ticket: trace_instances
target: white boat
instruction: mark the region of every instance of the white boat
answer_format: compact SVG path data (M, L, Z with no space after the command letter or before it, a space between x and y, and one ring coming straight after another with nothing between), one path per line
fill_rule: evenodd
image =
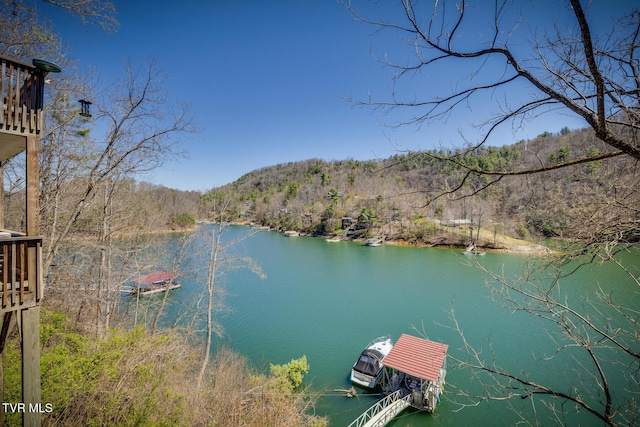
M382 240L380 239L374 238L370 238L366 240L365 246L372 247L376 247L381 246L382 242Z
M298 237L299 235L298 231L290 230L289 231L285 231L284 234L287 237Z
M251 228L255 230L264 231L270 231L271 228L268 226L255 225L251 225Z
M473 242L465 249L467 250L463 251L463 254L468 255L484 256L485 254L485 252L475 250L476 247L474 242Z
M466 255L482 256L486 255L486 252L478 251L464 251L463 254Z
M335 237L337 238L328 238L324 240L327 242L340 242L341 240L342 239Z
M389 353L393 346L389 336L377 338L370 343L360 355L358 359L354 364L351 371L351 382L367 388L375 388L381 378L384 369L383 360Z

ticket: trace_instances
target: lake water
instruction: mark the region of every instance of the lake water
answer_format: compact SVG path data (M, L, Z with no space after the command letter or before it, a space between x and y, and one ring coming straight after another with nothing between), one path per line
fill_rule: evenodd
M380 397L361 389L358 399L349 399L336 393L334 389L351 387L349 379L350 368L368 342L377 336L388 335L395 341L403 333L419 335L412 327L425 332L429 339L449 344L449 354L462 357L461 339L454 329L450 314L452 307L467 338L490 356L489 341L500 366L518 373L521 367L534 374L537 382L567 381L568 366L558 366L561 356L551 363L540 360L555 347L536 318L500 308L492 300L485 284L486 276L457 250L430 249L384 245L375 249L351 242L328 243L321 239L302 237L289 238L275 232L253 232L248 228L231 226L226 231L228 241L245 238L230 249L231 253L252 258L262 269L267 278L262 279L245 269L231 271L224 276L225 303L230 312L218 316L225 333L216 345L226 345L243 354L257 367L267 369L270 363L281 364L306 354L311 369L306 378L314 391L322 393L315 412L330 417L330 426L346 426ZM446 389L436 413L432 415L406 410L392 426L481 426L514 425L518 418L505 402L488 402L459 410L451 385L467 390L479 389L468 371L452 369L450 361ZM583 269L562 282L563 287L572 286L578 292L592 286L613 284L627 294L631 306L640 307L640 298L627 279L616 271L593 267ZM198 277L186 273L181 280L183 287L171 296L171 307L167 312L170 319L183 312L201 295L206 276L202 270ZM507 274L519 273L527 260L524 256L489 253L477 259L481 264L496 271L504 269ZM531 399L510 401L525 417L529 417ZM206 265L207 261L194 249L189 268ZM583 425L601 425L588 416L578 419ZM178 236L164 236L169 247L176 244ZM204 236L211 226L203 226L200 233Z

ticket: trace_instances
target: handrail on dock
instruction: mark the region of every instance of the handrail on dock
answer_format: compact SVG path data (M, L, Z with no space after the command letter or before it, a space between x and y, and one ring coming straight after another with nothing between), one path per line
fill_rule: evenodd
M381 427L387 424L400 412L410 405L411 395L409 394L403 397L400 389L380 400L361 415L347 427Z

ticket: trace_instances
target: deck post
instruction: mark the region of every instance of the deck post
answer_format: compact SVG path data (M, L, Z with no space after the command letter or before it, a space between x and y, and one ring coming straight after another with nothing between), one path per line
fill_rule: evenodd
M2 402L4 402L4 355L3 351L6 340L11 323L12 317L12 312L10 311L0 315L0 398L2 398ZM0 408L0 426L4 426L4 420L5 416L4 405Z
M4 404L4 372L3 361L4 357L2 353L0 351L0 399L1 397ZM4 422L5 416L4 405L0 405L0 426L4 427L5 423ZM2 322L2 318L0 316L0 322Z
M34 135L26 136L26 198L26 232L27 236L35 236L39 235L39 180L38 137Z
M25 310L21 310L22 330L22 349L23 363L22 370L23 402L28 408L30 404L34 407L41 405L40 349L40 307L36 306ZM39 160L38 156L39 140L36 135L28 135L26 140L26 236L37 236L39 232ZM41 426L41 416L40 411L26 411L23 415L23 426ZM36 277L34 265L35 256L30 256L28 269L34 269L27 272L34 276L30 278L30 286L35 288ZM31 247L25 252L33 252Z
M25 310L21 310L22 326L22 353L23 357L22 370L22 376L23 386L22 395L23 403L27 406L23 416L23 426L41 426L41 416L40 409L42 405L41 398L40 355L39 331L40 325L40 306L36 306Z
M4 196L3 185L3 176L4 162L0 162L0 229L4 229L4 225L3 208L4 199L3 194Z

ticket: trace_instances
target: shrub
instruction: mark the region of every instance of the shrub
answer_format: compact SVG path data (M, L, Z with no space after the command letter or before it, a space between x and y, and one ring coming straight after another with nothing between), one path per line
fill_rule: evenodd
M300 387L302 383L304 375L309 372L309 367L305 354L300 358L291 360L289 363L281 365L270 365L270 371L275 380L274 385L277 391L289 394Z
M42 425L71 426L176 426L209 425L314 426L326 426L326 419L305 414L309 406L313 402L300 387L309 368L305 356L284 365L272 365L272 376L258 374L247 365L245 358L226 349L219 350L215 358L209 382L196 394L193 389L200 354L179 335L166 331L160 334L151 335L140 326L128 331L118 330L108 331L106 339L100 339L84 334L71 327L65 313L43 310L41 314L41 359L42 401L51 404L53 412L43 414ZM5 402L21 402L21 370L19 342L13 338L7 342L3 353L4 359ZM21 413L6 413L5 426L21 426Z
M527 227L523 224L518 224L516 232L517 232L519 238L521 239L525 239L527 238L529 233Z
M195 226L196 222L196 216L191 213L182 212L184 213L170 213L170 227L173 229L177 229L191 227Z

